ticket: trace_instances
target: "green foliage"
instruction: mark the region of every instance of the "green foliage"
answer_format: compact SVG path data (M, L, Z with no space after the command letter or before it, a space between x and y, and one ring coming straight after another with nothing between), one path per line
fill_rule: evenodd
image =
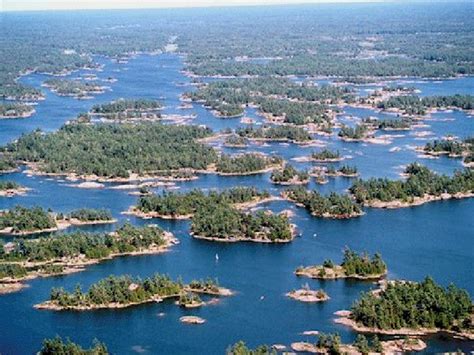
M56 222L52 215L47 211L40 207L36 207L28 208L20 206L15 206L14 208L0 213L0 229L11 228L13 233L27 232L55 228L56 226Z
M24 267L20 265L16 264L0 264L0 279L7 278L12 278L12 279L25 277L27 274L27 269Z
M398 200L410 202L415 197L422 197L426 194L434 196L438 196L444 193L453 194L471 192L474 190L474 171L467 169L455 172L453 176L449 177L445 175L438 175L418 163L413 163L406 167L405 173L409 175L407 181L395 180L390 180L386 178L373 178L365 181L360 179L351 186L350 191L359 203L369 202L374 200L378 200L386 202Z
M455 330L472 327L470 318L473 308L471 298L467 292L452 285L445 289L434 282L431 278L427 277L422 283L406 282L399 282L389 283L386 289L381 291L377 296L370 292L365 293L351 306L352 318L365 326L381 329L420 328L438 328L446 330Z
M320 348L324 349L329 352L328 353L333 355L340 354L341 339L338 333L332 334L327 334L321 333L316 344L316 346Z
M208 129L191 126L166 126L159 124L115 125L105 124L92 126L81 124L65 125L58 131L52 133L44 134L38 131L24 135L16 142L8 146L11 155L17 159L33 162L41 162L43 171L51 173L64 173L91 174L108 177L128 177L130 172L141 174L150 173L161 170L170 170L186 168L204 169L211 163L216 162L217 154L212 148L196 142L196 139L206 137L212 132Z
M275 215L259 211L255 214L241 212L228 205L223 204L212 206L204 206L197 210L192 220L191 230L193 234L202 237L224 239L238 239L243 238L268 240L272 242L290 240L292 237L291 227L288 218L282 215Z
M225 138L225 140L224 144L227 146L235 146L239 147L242 146L246 146L247 144L248 143L246 138L239 136L235 134L233 134Z
M302 187L299 186L290 188L285 191L286 196L291 200L302 205L313 215L319 217L344 218L349 218L358 215L362 212L360 206L355 203L346 195L342 195L332 192L327 196L324 196L315 190L309 191Z
M140 99L121 99L105 104L95 105L92 107L91 112L109 119L118 120L123 120L137 118L157 118L161 117L159 110L162 109L162 105L158 100Z
M305 171L299 171L295 169L292 165L288 164L286 164L283 170L276 170L272 172L271 177L270 177L273 182L278 183L283 183L291 181L296 178L299 181L304 181L309 179L309 174Z
M260 345L255 349L249 349L243 341L240 341L229 347L226 351L226 355L277 355L277 354L276 350L272 349L266 345Z
M344 252L344 256L343 261L341 265L345 273L350 276L353 275L365 276L376 275L384 274L387 270L386 265L382 259L380 254L376 253L371 259L367 254L360 255L350 249L346 248Z
M366 355L371 351L367 338L364 335L360 334L358 334L358 335L354 344L354 345L361 354Z
M251 174L259 172L276 165L280 165L282 162L282 158L277 156L266 156L256 153L247 153L245 154L237 155L233 156L225 154L220 156L216 164L216 171L225 174Z
M25 116L31 113L33 110L32 106L26 104L20 103L0 103L0 118L6 117L7 118L11 117L12 118Z
M385 109L391 109L393 108L398 109L407 114L412 115L425 115L429 109L448 108L452 107L461 109L470 110L474 109L474 96L470 95L437 96L425 97L420 97L411 95L407 96L394 96L378 104L378 108Z
M2 180L1 182L0 180L0 191L5 190L12 190L17 189L21 187L19 184L14 181L6 181Z
M317 152L313 152L310 157L314 160L321 161L333 160L342 158L341 157L339 151L333 151L326 149L322 149L324 150Z
M105 344L101 343L96 340L93 341L92 347L88 349L84 349L79 345L67 339L64 342L61 337L57 336L55 338L43 340L43 344L41 349L38 353L38 355L108 355L109 353Z
M461 156L465 152L474 151L474 146L472 143L468 143L473 139L468 137L465 141L461 141L452 139L435 140L431 142L427 142L423 150L427 153L433 153L448 154L454 156Z
M359 140L364 139L368 131L367 125L363 124L359 125L359 124L354 127L343 125L342 126L338 134L339 137L354 140Z
M299 127L287 126L274 126L262 127L256 128L252 126L248 126L244 128L240 128L235 132L240 136L245 138L256 139L260 139L280 141L305 142L310 141L313 139L310 133L304 129Z
M212 207L219 204L235 204L249 202L257 199L270 197L267 191L259 192L256 188L246 187L235 187L221 192L215 191L210 191L207 195L200 190L196 189L186 193L178 193L165 191L160 195L156 195L144 196L139 199L137 206L138 209L146 213L151 212L155 212L161 215L168 216L173 216L188 215L194 213L199 207L208 206Z
M84 97L92 93L99 93L103 92L103 88L96 83L88 82L82 82L78 80L58 79L49 79L44 82L44 86L51 88L51 90L59 95L64 96Z
M109 221L113 219L111 212L109 210L101 209L93 209L83 208L71 212L68 214L68 218L77 219L84 222L101 221Z
M163 232L160 228L148 226L142 227L135 227L130 224L126 224L118 229L112 234L91 234L79 232L44 237L32 240L24 240L20 239L14 241L11 250L6 251L4 246L0 246L0 260L9 261L27 261L31 262L50 261L63 258L76 258L83 254L89 259L100 259L108 256L113 253L122 253L142 250L148 248L153 245L159 246L164 244Z

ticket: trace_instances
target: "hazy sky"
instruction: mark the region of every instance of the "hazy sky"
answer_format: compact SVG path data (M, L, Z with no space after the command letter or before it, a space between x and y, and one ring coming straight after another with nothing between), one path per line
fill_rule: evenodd
M189 7L241 5L262 5L285 4L316 3L360 2L384 2L388 0L0 0L0 7L2 11L32 10L71 9L98 9L111 8L115 9L132 8L160 8Z

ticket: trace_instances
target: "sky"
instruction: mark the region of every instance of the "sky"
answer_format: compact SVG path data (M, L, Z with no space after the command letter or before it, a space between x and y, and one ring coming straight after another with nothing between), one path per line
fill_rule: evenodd
M371 2L386 2L390 0L0 0L0 11L51 10L84 9L120 9L143 8L166 8L189 7L226 6L259 5L293 4L312 3Z

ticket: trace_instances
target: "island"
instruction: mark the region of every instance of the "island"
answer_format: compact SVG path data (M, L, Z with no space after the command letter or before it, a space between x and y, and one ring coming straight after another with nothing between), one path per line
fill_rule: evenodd
M249 213L243 212L227 204L213 205L204 206L196 211L192 219L191 230L191 234L194 238L220 242L247 242L270 243L287 243L293 240L296 235L296 226L291 224L286 214L274 214L269 211L259 211L255 213Z
M282 192L282 197L294 203L298 206L303 207L309 211L313 216L322 218L345 219L357 217L363 215L363 212L359 205L352 201L349 196L332 192L326 196L322 195L316 190L309 191L300 185L295 187L292 187Z
M419 163L412 163L406 167L404 173L407 177L406 181L396 180L390 180L386 178L372 178L368 180L358 180L349 188L350 192L358 202L366 206L378 208L400 208L420 205L428 202L441 200L474 197L474 171L467 168L463 170L454 172L454 176L438 175Z
M35 113L34 106L23 103L0 103L0 119L11 118L26 118L31 116Z
M73 226L101 224L114 223L116 222L108 210L84 209L76 210L68 214L56 213L47 211L40 207L35 207L29 208L18 205L11 209L6 211L0 211L0 234L16 235L17 236L28 235L55 231Z
M155 226L136 227L126 224L109 234L92 234L77 232L44 237L38 239L28 240L19 239L0 246L0 291L3 287L5 292L13 292L20 289L25 285L21 282L38 277L67 274L84 270L86 266L116 257L128 255L135 255L154 254L166 252L173 245L178 243L171 233L165 231Z
M79 345L73 342L69 339L63 340L59 335L54 338L48 339L44 339L41 349L36 353L39 355L65 354L86 355L108 355L109 352L105 344L98 341L94 340L91 347L86 349L83 348Z
M299 144L306 144L312 141L314 139L309 132L303 128L299 127L287 126L267 126L255 128L254 126L248 126L246 127L237 129L235 133L241 137L246 138L253 141L268 141L289 142Z
M340 154L339 150L333 151L332 151L328 149L324 149L318 152L313 152L311 155L310 160L316 162L320 162L329 163L342 161L344 159Z
M200 317L194 316L183 316L179 318L180 322L187 324L191 324L196 325L203 324L207 321L206 320Z
M369 137L374 132L370 130L366 124L357 124L353 127L345 125L342 125L337 135L344 141L349 142L357 142L366 141Z
M234 148L243 148L247 147L249 141L245 138L235 134L231 134L226 137L223 144L225 147Z
M104 93L106 88L102 86L97 83L89 82L82 82L78 80L58 79L48 79L41 85L44 87L50 88L52 92L53 92L60 96L69 96L78 99L86 99L93 98L89 95L94 94L100 94Z
M182 219L188 219L192 217L198 208L207 205L211 207L221 204L229 204L240 209L250 208L262 203L268 202L274 199L267 191L259 192L256 188L248 187L236 187L220 191L211 191L207 194L198 189L192 190L186 193L169 192L165 191L159 195L149 195L139 198L137 205L130 208L126 213L134 215L138 217L145 218Z
M441 332L449 335L466 339L474 340L474 331L472 326L473 306L470 296L467 291L458 288L452 284L446 288L436 284L432 278L428 277L421 282L394 281L389 283L378 292L364 292L351 308L350 312L340 312L336 322L350 327L359 332L374 333L392 335L423 335Z
M337 169L331 166L326 169L325 168L324 174L328 176L335 177L339 176L344 177L350 177L348 178L357 177L358 175L358 171L357 167L353 166L345 165L343 165Z
M322 290L311 290L307 283L303 288L297 290L293 290L287 293L286 292L286 296L295 300L309 303L322 302L326 301L330 299L326 292Z
M157 273L152 276L144 279L134 278L127 275L121 276L110 276L91 285L87 292L82 292L80 285L76 286L75 292L68 292L61 288L52 288L49 301L35 305L35 308L40 309L60 311L68 310L83 311L87 311L101 309L113 309L130 307L146 303L157 302L161 302L165 299L172 298L178 299L188 292L189 286L179 281L174 281L167 276ZM220 290L217 296L230 296L230 290L220 287L216 282L214 286ZM192 292L197 293L201 293L200 288L195 288Z
M120 121L120 122L127 121L154 120L158 120L162 117L160 111L163 107L162 103L156 100L142 99L119 99L119 100L104 104L94 105L91 110L91 114L107 120Z
M221 155L214 166L208 167L204 173L213 172L225 176L241 176L259 174L271 171L282 166L283 164L283 158L276 156L267 156L261 153L247 153L243 154L231 155L223 154Z
M376 253L371 259L367 253L359 254L346 247L344 251L343 260L341 264L337 265L331 260L325 260L322 265L310 266L305 267L301 266L296 269L295 274L298 276L304 276L317 279L342 279L374 280L383 278L387 273L387 269L386 265L382 259L380 254Z
M444 155L451 158L464 158L464 164L467 166L472 166L472 162L474 161L474 137L469 137L462 140L455 139L451 137L447 137L447 138L426 143L424 147L417 149L425 154L431 156L437 156Z
M6 180L4 181L0 181L0 197L11 197L19 195L25 195L29 190L28 188L24 187L13 181L10 181Z
M305 171L300 171L296 170L293 166L289 164L285 164L284 168L281 170L274 170L270 177L271 181L275 184L284 185L304 185L309 183L309 174Z

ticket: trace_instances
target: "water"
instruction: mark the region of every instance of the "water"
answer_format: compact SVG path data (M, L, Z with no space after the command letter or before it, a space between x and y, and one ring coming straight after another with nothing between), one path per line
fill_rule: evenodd
M472 241L474 200L435 202L418 207L390 211L371 209L361 218L345 221L322 220L312 217L304 210L284 201L276 201L263 206L277 212L288 208L295 212L293 219L302 235L287 245L261 245L252 243L224 244L195 240L189 236L189 221L142 220L120 214L138 199L125 190L109 189L114 184L107 184L104 189L86 190L73 187L67 181L16 173L0 175L1 180L14 180L32 189L29 195L0 200L2 210L18 204L29 206L37 205L63 212L82 207L109 208L121 224L127 220L135 224L156 223L175 234L181 243L166 254L119 258L89 267L86 271L71 275L32 280L29 287L20 292L0 297L0 352L7 354L32 353L38 349L43 338L61 335L87 346L94 337L106 343L113 353L199 353L222 354L228 345L242 339L252 346L263 343L284 343L314 339L299 334L307 329L340 333L344 342L354 341L356 334L348 329L332 322L334 311L348 308L361 292L376 287L370 282L324 281L296 278L292 272L300 265L317 264L328 258L339 261L344 247L348 246L358 251L381 252L389 268L389 279L421 280L428 274L444 286L452 282L474 294ZM157 56L140 56L124 64L113 63L103 58L97 58L106 67L96 74L101 78L114 77L118 82L109 83L111 90L90 100L80 101L72 98L60 97L46 90L47 98L36 106L37 113L32 118L17 120L0 120L0 143L5 144L38 127L46 131L58 129L64 122L87 110L94 104L122 97L161 98L166 106L165 113L197 113L194 124L205 124L216 130L241 126L239 118L227 119L217 118L197 103L190 110L179 110L179 95L185 90L193 90L189 80L181 74L182 59L174 55L166 54ZM221 284L236 291L236 296L221 299L219 303L195 310L183 310L169 302L145 305L128 309L87 312L52 312L34 310L33 305L48 299L50 288L62 286L70 290L79 282L85 290L91 284L111 274L128 274L145 277L155 272L166 273L173 277L182 276L186 282L194 278L217 277ZM449 133L463 138L474 132L474 120L461 112L435 113L427 125L408 132L390 133L398 136L388 145L341 142L336 136L320 138L321 142L349 157L344 163L357 166L363 177L382 176L397 178L405 165L416 160L441 173L449 174L462 166L460 160L444 158L436 159L420 159L413 147ZM181 191L197 188L227 188L238 185L254 186L269 190L276 195L282 188L269 183L269 174L241 177L223 177L204 175L194 181L176 184ZM289 299L283 294L307 282L313 288L324 288L332 300L318 305L303 304ZM247 150L278 154L288 159L306 155L319 148L277 143L260 145L252 144ZM428 81L423 83L422 94L464 92L473 78L461 78L440 83ZM473 344L435 336L429 338L428 353L440 351L473 350ZM322 192L343 191L351 185L351 179L333 177L327 185L309 184ZM352 124L365 117L383 115L374 111L345 107L342 119ZM201 316L208 321L202 326L181 325L178 318L187 314ZM39 87L49 76L34 74L21 78L22 82ZM114 225L80 228L90 231L110 231ZM248 108L246 115L263 122L255 110ZM417 137L412 134L424 131L432 132L426 137ZM309 168L312 164L292 162L299 168ZM81 71L69 75L74 78L90 71ZM223 148L228 152L237 152L242 150ZM399 147L400 151L390 152L392 147Z

